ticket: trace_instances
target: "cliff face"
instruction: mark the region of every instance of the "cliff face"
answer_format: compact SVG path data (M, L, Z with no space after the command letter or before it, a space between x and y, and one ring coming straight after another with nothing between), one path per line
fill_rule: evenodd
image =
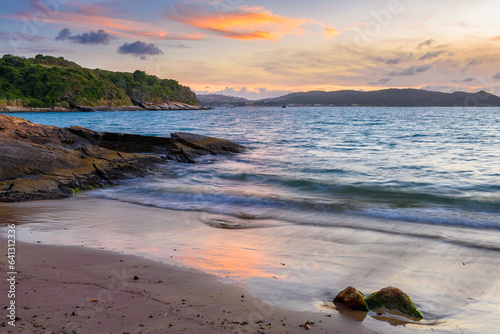
M100 132L78 127L64 128L36 124L20 118L0 114L0 201L19 201L39 199L52 199L70 196L75 190L100 187L106 184L114 184L123 179L143 176L153 171L155 166L171 161L194 163L197 156L207 154L225 154L242 152L244 148L227 140L183 133L172 134L172 138L167 138ZM146 155L140 153L155 153Z
M182 86L175 80L161 79L138 70L133 73L114 72L97 69L87 69L65 59L39 55L34 58L26 58L9 55L4 55L0 60L0 109L9 110L6 108L51 108L51 107L89 111L97 107L106 107L113 108L126 106L138 109L190 109L199 105L196 95L188 87Z

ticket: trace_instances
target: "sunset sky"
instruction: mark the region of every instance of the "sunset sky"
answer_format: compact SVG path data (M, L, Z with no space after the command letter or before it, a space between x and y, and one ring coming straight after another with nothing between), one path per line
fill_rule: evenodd
M370 90L408 87L444 91L475 91L481 89L500 94L500 3L496 0L381 0L318 0L314 1L294 0L245 1L239 0L142 1L126 0L91 1L55 0L17 0L0 3L0 54L12 54L30 57L40 53L64 57L86 67L122 71L144 70L161 78L174 79L198 92L216 92L255 99L280 95L294 91L354 89Z

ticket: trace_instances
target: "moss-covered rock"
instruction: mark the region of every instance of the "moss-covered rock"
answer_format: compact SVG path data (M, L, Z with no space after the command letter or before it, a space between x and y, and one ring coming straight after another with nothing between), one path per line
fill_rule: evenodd
M343 290L334 298L334 302L339 303L346 304L350 308L354 310L369 311L369 308L366 302L365 296L355 288L350 286Z
M414 304L408 295L401 290L397 288L391 287L387 287L383 289L370 295L366 300L367 305L370 309L374 309L385 308L391 310L396 310L410 316L418 319L422 319L423 315Z

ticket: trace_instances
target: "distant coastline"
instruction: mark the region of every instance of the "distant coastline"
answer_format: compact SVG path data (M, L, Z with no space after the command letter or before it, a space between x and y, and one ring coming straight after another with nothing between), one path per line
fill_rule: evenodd
M217 94L197 95L201 105L207 107L243 107L247 106L256 107L280 107L284 105L291 107L338 107L353 106L376 107L500 107L500 97L483 91L473 93L461 92L446 93L416 89L384 89L386 90L371 91L367 92L361 91L347 90L327 92L321 91L300 92L294 93L279 97L257 100L249 100L242 98Z

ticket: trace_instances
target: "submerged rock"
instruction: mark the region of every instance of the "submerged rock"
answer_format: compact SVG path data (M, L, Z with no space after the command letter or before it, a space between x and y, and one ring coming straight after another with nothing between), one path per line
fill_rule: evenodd
M409 296L401 290L397 288L389 286L381 290L370 295L366 300L367 304L370 309L374 309L385 308L391 310L395 310L410 316L418 319L422 319L423 315L413 303Z
M355 288L350 286L343 290L334 298L334 302L346 304L348 307L354 310L369 311L369 309L364 295Z

